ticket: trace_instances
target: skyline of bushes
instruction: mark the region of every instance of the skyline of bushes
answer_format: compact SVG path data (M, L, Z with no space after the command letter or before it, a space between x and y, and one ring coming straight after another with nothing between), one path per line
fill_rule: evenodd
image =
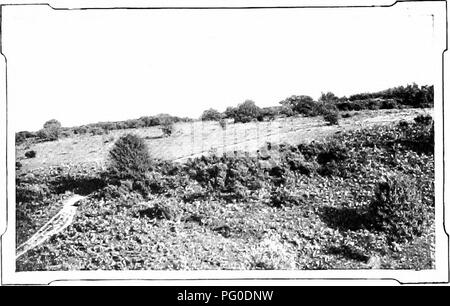
M306 95L292 95L281 101L276 106L260 107L252 100L248 99L234 107L229 105L224 112L211 108L204 111L199 119L161 114L120 121L106 121L71 127L62 127L58 121L54 119L46 122L43 129L37 132L21 131L16 133L16 143L20 144L30 138L46 141L56 140L60 137L67 137L71 135L79 135L86 134L99 135L106 134L114 130L159 126L163 123L191 122L196 120L209 121L218 121L232 118L235 123L245 123L255 121L273 120L278 116L288 117L297 115L310 116L316 116L328 114L335 111L351 111L404 108L412 107L417 108L433 107L434 85L427 85L419 86L414 83L403 86L398 86L377 92L353 94L348 97L339 97L331 92L323 92L317 101ZM49 122L58 122L57 128L46 126Z

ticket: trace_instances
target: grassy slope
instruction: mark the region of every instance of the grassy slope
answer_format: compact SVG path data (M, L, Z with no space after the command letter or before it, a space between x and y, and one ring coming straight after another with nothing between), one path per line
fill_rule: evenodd
M262 189L255 199L228 203L220 199L202 200L184 204L179 198L153 195L143 203L141 198L134 194L117 199L105 200L91 199L81 206L73 224L63 232L18 260L17 270L106 269L325 269L355 269L370 268L367 264L369 258L378 259L380 268L421 269L433 268L433 261L434 227L425 235L410 242L397 244L387 243L387 236L381 233L372 233L362 227L351 227L340 219L351 218L358 209L368 204L373 195L374 183L385 173L391 171L433 180L434 163L432 158L407 152L398 155L394 166L385 163L391 159L383 150L376 148L365 148L368 157L357 162L370 175L362 176L357 175L347 179L337 176L325 177L315 174L311 176L298 175L295 179L295 190L299 191L304 201L298 206L278 208L267 205L267 194ZM158 203L169 203L178 209L178 217L173 220L157 220L146 216L147 209ZM350 133L342 136L349 140L354 136ZM381 131L376 129L374 136Z
M101 168L115 139L126 133L134 133L145 138L152 155L157 158L172 160L208 153L213 148L218 152L240 150L252 152L256 151L268 141L275 143L285 142L294 144L319 140L338 131L342 131L379 124L386 124L392 121L409 120L418 114L431 113L431 109L406 109L404 110L386 110L353 112L355 116L341 119L339 126L327 126L321 117L308 118L300 117L293 117L267 122L256 122L244 124L229 124L226 130L222 129L217 122L205 122L181 123L176 125L176 132L169 138L162 138L160 129L156 127L113 131L109 135L89 136L84 136L62 139L58 141L41 143L30 145L21 145L16 148L16 160L23 164L23 171L52 166L68 166L81 165L85 167ZM28 150L35 150L37 154L36 158L28 159L24 158L24 153Z

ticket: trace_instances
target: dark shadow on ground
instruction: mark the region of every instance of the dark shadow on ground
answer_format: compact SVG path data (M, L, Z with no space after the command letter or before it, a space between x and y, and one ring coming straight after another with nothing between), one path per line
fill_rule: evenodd
M100 178L90 177L61 177L51 182L51 188L58 194L65 193L66 191L70 191L82 195L87 195L93 192L102 188L106 187L106 182Z
M163 135L159 135L157 136L148 136L144 137L144 139L148 140L161 139L165 137Z
M351 208L339 208L328 206L321 209L319 215L321 219L325 224L331 228L345 231L348 230L355 230L367 228L367 224L368 224L366 215L359 209Z
M342 256L348 259L362 262L366 262L371 258L367 255L362 252L364 251L358 250L347 245L341 245L339 246L332 246L327 249L327 253L335 255Z

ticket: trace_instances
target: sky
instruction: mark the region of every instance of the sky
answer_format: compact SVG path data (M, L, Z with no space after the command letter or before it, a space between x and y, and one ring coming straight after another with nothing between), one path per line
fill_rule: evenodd
M28 6L6 7L3 12L3 52L7 58L9 114L14 131L40 129L46 120L56 118L66 127L102 121L124 120L162 113L198 118L204 110L212 107L221 111L250 99L260 106L271 106L292 95L309 95L316 99L324 92L330 91L339 96L382 90L390 87L415 83L421 85L432 84L436 72L430 62L433 52L434 33L431 15L398 4L392 8L358 9L226 10L88 10L82 11L54 10L46 6Z

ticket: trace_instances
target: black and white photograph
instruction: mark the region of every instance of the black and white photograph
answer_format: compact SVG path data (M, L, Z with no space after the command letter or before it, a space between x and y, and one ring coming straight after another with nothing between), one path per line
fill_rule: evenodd
M1 3L1 65L0 74L2 130L1 221L2 284L47 284L57 280L159 279L198 280L281 279L388 279L403 283L449 282L449 239L444 227L449 209L445 210L444 160L445 90L447 35L447 1L364 1L343 3L303 1L229 1L210 1L119 1L113 4L81 1L56 1L47 4Z

